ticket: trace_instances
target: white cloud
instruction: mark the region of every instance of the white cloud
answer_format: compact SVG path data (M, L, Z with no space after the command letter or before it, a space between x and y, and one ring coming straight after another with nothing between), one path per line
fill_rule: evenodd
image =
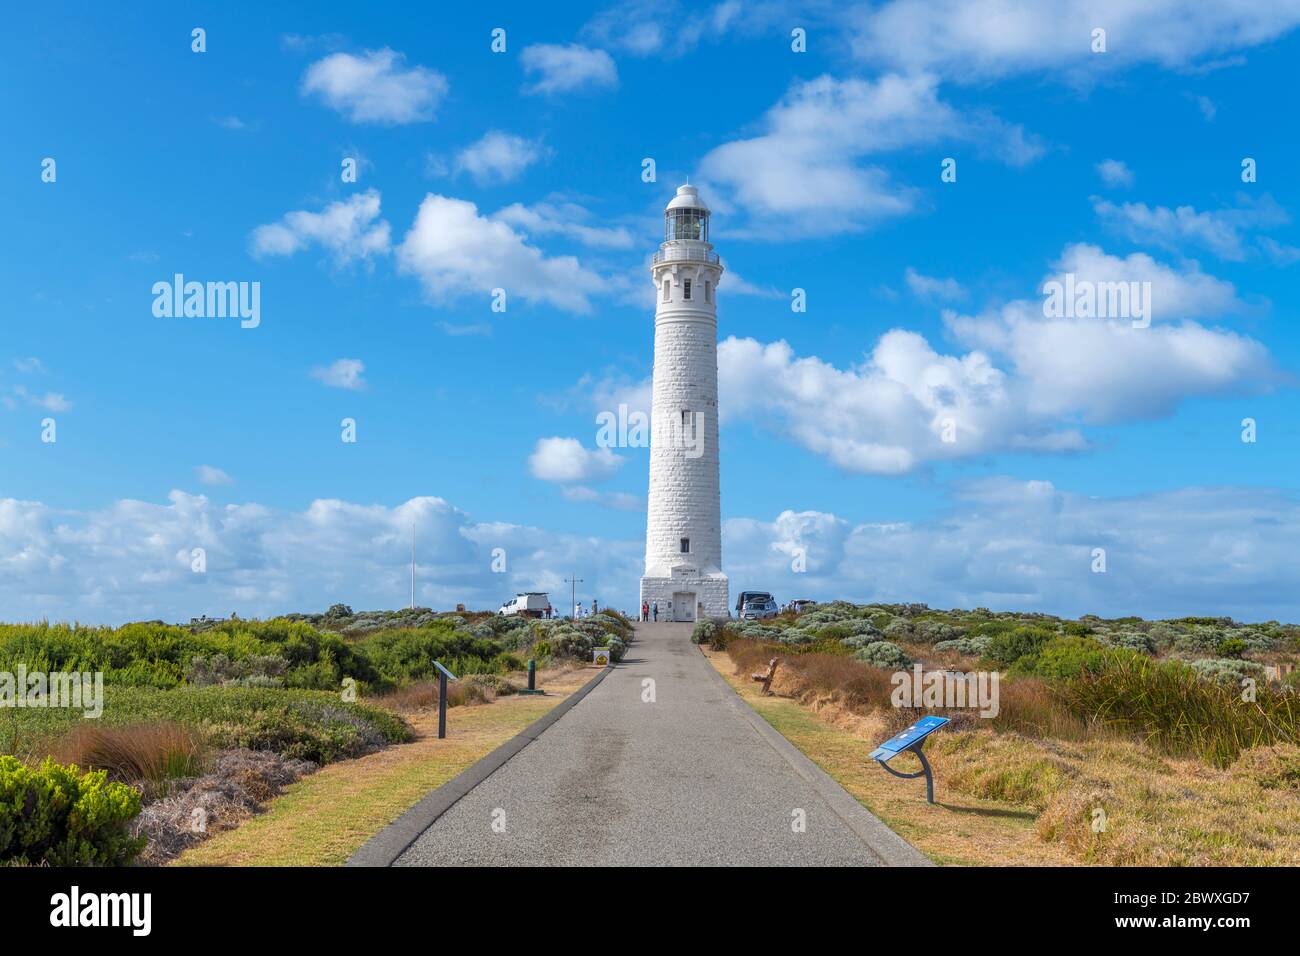
M1196 104L1202 115L1207 122L1213 122L1217 114L1217 109L1212 100L1205 96L1200 95L1195 97Z
M322 499L297 512L250 504L215 505L209 498L173 491L165 503L120 500L98 511L60 511L40 502L0 498L0 599L9 619L117 623L155 618L180 622L201 614L248 617L321 610L339 601L359 609L402 607L408 599L411 528L417 537L417 602L438 608L493 608L517 589L569 595L564 579L578 570L584 604L594 595L602 605L633 610L645 552L642 538L612 539L472 518L440 497L418 497L392 507ZM825 511L784 511L773 520L734 516L723 522L725 569L734 581L772 589L782 601L795 597L929 603L933 607L977 607L1110 616L1230 615L1240 620L1300 620L1295 542L1300 535L1300 503L1292 492L1257 487L1195 488L1111 498L1080 495L1045 482L996 478L956 487L948 509L931 521L863 524ZM1090 571L1095 546L1107 549L1107 575ZM509 554L508 574L491 572L492 548ZM208 573L193 574L191 551L205 549ZM795 547L806 553L807 572L790 571Z
M358 54L334 53L307 67L302 80L302 93L319 95L326 104L355 123L404 124L430 120L449 89L446 78L439 72L419 66L405 68L403 55L387 48Z
M965 298L967 293L957 280L950 278L941 278L925 276L911 267L905 269L905 281L914 294L924 299L947 301L953 301Z
M480 216L474 203L429 193L421 204L415 221L397 251L400 266L420 278L428 295L437 301L467 293L487 297L493 288L505 288L510 301L517 297L529 302L545 302L565 310L581 313L590 312L589 297L600 290L601 280L571 256L546 257L506 223Z
M234 483L233 478L223 470L214 466L204 464L196 467L195 471L199 481L205 485L214 486L230 485Z
M1260 488L1195 488L1115 498L1087 496L1056 488L1049 482L994 478L957 487L951 507L933 521L855 525L831 513L785 511L772 522L738 517L725 521L723 553L731 580L762 582L783 600L799 597L891 602L925 602L934 607L974 607L1078 615L1169 617L1187 615L1230 616L1247 621L1300 619L1300 601L1290 583L1299 571L1292 544L1300 528L1300 504L1292 493ZM1092 548L1106 548L1108 574L1091 572ZM798 547L806 554L807 572L791 572L791 556Z
M72 407L72 403L61 393L47 391L43 395L30 392L25 386L17 385L13 387L14 394L31 405L52 412L62 412L69 411Z
M35 357L13 359L13 367L20 372L26 374L43 374L46 370L41 360Z
M1005 450L1066 451L1087 448L1084 438L1072 429L1056 430L1050 422L1024 415L1013 382L980 351L954 357L937 354L921 335L896 328L884 334L861 365L843 370L815 357L798 357L784 340L765 345L752 339L727 338L719 347L720 407L725 421L744 420L778 432L843 469L860 473L903 474L932 461L970 457Z
M529 166L541 159L545 151L540 143L518 136L499 131L490 131L477 141L459 152L456 157L455 167L458 172L468 172L479 184L506 183L515 179Z
M1019 127L1009 125L989 114L964 115L939 99L937 79L929 75L903 76L890 74L876 80L819 78L796 84L764 117L760 135L723 144L703 156L699 171L708 186L715 187L720 209L738 205L749 216L750 224L730 230L783 239L818 236L859 229L876 220L906 214L919 202L916 190L894 183L884 169L868 162L870 157L937 141L972 141L1016 166L1034 160L1043 149Z
M331 253L335 264L341 266L353 261L388 253L390 245L390 226L380 215L381 195L376 189L370 189L345 200L332 202L321 212L293 211L286 214L279 222L255 227L250 238L250 250L255 257L288 256L317 243Z
M706 8L695 7L687 8L671 0L657 4L655 17L629 17L626 6L615 6L601 12L582 28L582 35L599 43L638 56L661 54L671 58L687 54L705 40L753 32L771 24L776 16L784 11L784 5L776 3L742 3L738 0L725 0Z
M582 206L571 202L558 201L537 203L529 206L517 202L493 214L493 219L516 227L530 235L557 235L573 239L587 246L617 249L631 248L634 244L634 238L627 228L620 226L611 227L591 224L592 214ZM650 282L646 284L654 294Z
M973 317L947 313L944 321L960 343L1006 356L1020 391L1024 414L1031 419L1064 416L1097 423L1154 418L1171 414L1180 403L1190 398L1268 390L1277 380L1277 373L1263 344L1232 331L1205 327L1193 319L1225 316L1243 309L1231 284L1204 273L1193 262L1180 272L1138 252L1122 259L1086 243L1068 246L1045 281L1074 274L1076 282L1151 282L1150 328L1134 328L1131 319L1045 318L1042 299L1018 300Z
M894 0L877 6L859 8L851 15L855 25L854 54L874 65L907 72L933 71L960 82L983 82L990 78L1040 71L1073 82L1137 64L1151 63L1168 68L1186 68L1205 58L1269 42L1300 24L1300 5L1293 0L1261 5L1204 3L1199 0L1158 0L1149 3L1099 2L1095 0ZM1107 50L1103 55L1091 52L1092 31L1099 26L1107 31Z
M643 543L615 540L601 541L599 562L591 563L593 537L496 522L476 522L440 497L417 497L393 507L320 499L298 512L251 504L216 505L206 497L173 491L166 503L120 500L104 509L80 512L57 510L39 502L0 499L0 599L9 620L50 620L114 623L155 618L184 622L197 615L253 617L322 609L341 601L358 609L402 607L408 601L412 526L417 542L417 603L448 610L462 601L472 608L495 608L515 590L545 590L569 595L564 580L577 567L586 581L578 595L599 597L602 605L632 609L636 600L635 581L645 554ZM509 554L508 574L492 573L492 549L501 547ZM199 575L191 570L193 548L206 551L207 572Z
M608 448L587 449L576 438L551 437L538 440L534 449L528 460L529 468L534 477L545 481L571 485L600 480L611 476L623 465L624 460Z
M1198 211L1190 205L1172 208L1161 206L1149 207L1141 202L1117 204L1093 196L1094 210L1103 224L1131 241L1177 251L1189 246L1206 249L1220 258L1231 261L1246 259L1245 234L1254 229L1265 229L1287 223L1290 219L1269 195L1257 200L1241 197L1237 206L1213 211Z
M579 44L560 45L552 44L537 44L524 48L521 54L521 63L526 73L537 78L523 88L525 93L542 94L561 93L616 86L618 82L617 71L614 61L604 50L588 48Z
M217 125L225 129L233 131L242 131L248 129L247 124L237 116L231 115L223 117L214 118L213 122Z
M1096 169L1105 184L1112 187L1131 187L1135 181L1135 175L1123 161L1112 159L1106 159L1096 165Z
M328 386L358 391L363 390L366 386L363 376L365 365L360 359L341 358L327 366L311 369L310 376Z

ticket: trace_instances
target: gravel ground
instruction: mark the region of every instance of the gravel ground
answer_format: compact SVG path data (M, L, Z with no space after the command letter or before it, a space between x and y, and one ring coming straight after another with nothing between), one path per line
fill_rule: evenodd
M697 648L689 644L690 624L640 624L626 660L570 712L447 811L397 860L396 865L880 865L882 861L792 764L751 725ZM806 830L795 833L796 810L805 811ZM646 680L653 680L654 703L644 701Z

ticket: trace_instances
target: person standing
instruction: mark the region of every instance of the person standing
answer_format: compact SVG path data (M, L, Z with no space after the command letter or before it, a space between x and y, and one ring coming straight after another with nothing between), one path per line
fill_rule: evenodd
M657 618L658 610L657 601L652 603L651 608L654 622L657 622Z
M643 600L641 607L641 613L640 617L641 621L645 622L649 621L649 606L647 602Z

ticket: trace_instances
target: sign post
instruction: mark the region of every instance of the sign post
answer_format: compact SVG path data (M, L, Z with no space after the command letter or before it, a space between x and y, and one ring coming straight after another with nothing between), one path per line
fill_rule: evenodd
M438 738L443 740L446 736L447 688L448 680L457 680L456 676L453 674L438 661L433 661L434 665L438 672L439 696L439 725Z

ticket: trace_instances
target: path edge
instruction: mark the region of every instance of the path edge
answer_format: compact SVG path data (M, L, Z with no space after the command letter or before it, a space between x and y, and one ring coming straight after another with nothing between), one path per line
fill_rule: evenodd
M356 850L345 863L344 867L390 867L431 826L456 803L536 739L604 680L618 664L610 663L588 682L527 727L454 777L424 796L421 800Z
M935 866L934 862L881 821L839 783L762 717L731 685L704 653L702 646L697 645L702 661L731 704L741 713L756 731L801 777L807 781L841 821L859 837L873 854L886 866Z

